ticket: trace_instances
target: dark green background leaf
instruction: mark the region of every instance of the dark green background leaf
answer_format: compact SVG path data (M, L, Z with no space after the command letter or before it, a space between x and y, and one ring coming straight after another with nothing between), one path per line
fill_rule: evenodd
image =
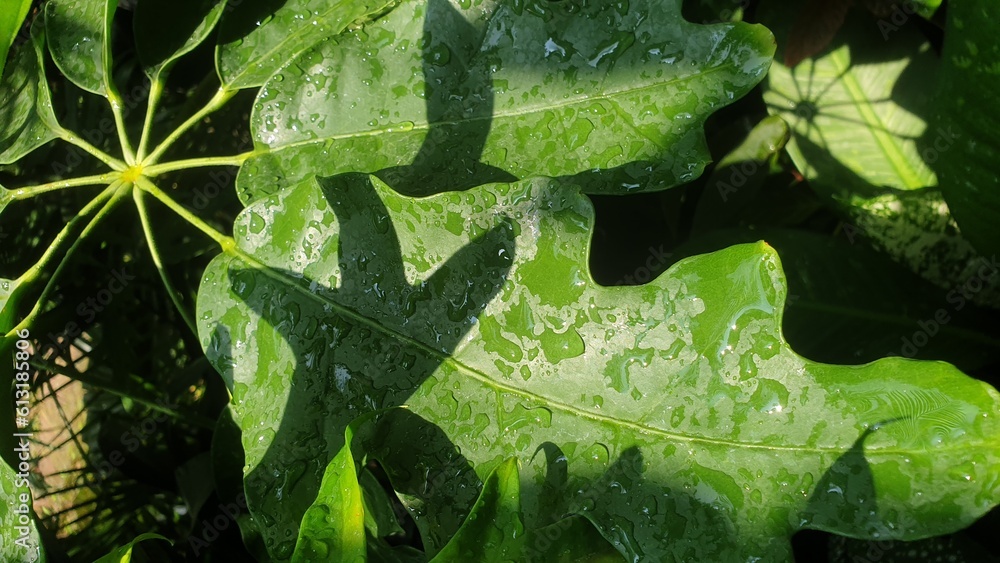
M938 130L948 130L954 137L954 146L934 164L935 171L940 175L942 191L964 235L985 256L1000 254L1000 232L997 227L1000 216L1000 176L996 171L996 164L1000 159L1000 112L996 102L1000 79L1000 44L995 25L994 4L980 0L957 2L949 8L947 28L933 122ZM928 144L936 141L934 133L928 132Z

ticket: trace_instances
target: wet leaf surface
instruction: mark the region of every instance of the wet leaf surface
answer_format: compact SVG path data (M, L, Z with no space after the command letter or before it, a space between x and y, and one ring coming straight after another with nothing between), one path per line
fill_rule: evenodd
M68 79L81 88L98 95L107 96L115 89L112 76L111 35L112 20L119 0L55 0L45 5L45 23L49 44L49 49L57 66Z
M321 41L330 41L350 26L362 24L391 9L396 0L247 0L233 5L235 9L227 11L221 25L216 64L223 86L230 89L252 88L264 84L270 76L298 54Z
M773 38L765 28L743 24L694 25L682 20L679 3L668 0L646 3L555 3L540 1L508 4L487 0L454 4L446 0L404 2L383 18L358 30L322 43L297 58L263 85L252 118L258 155L244 164L237 185L244 203L315 174L324 176L345 172L374 173L401 192L416 195L538 175L571 176L590 193L622 193L664 189L698 177L708 160L702 124L711 113L741 97L764 77L773 49Z
M522 464L520 493L526 530L547 526L570 514L585 515L625 557L686 560L789 559L789 535L804 527L869 538L915 538L957 530L994 506L996 495L997 392L944 363L889 358L861 366L832 366L807 361L789 348L779 332L787 287L776 253L764 244L745 245L683 260L647 286L606 288L593 283L586 265L594 212L576 188L545 180L495 185L420 199L400 196L373 177L352 176L310 180L255 201L236 220L237 249L210 264L199 293L199 329L207 356L233 387L233 412L246 452L245 484L251 512L263 523L264 541L273 558L288 559L302 514L314 501L327 464L341 448L346 425L366 412L405 404L407 409L374 452L416 522L429 556L443 548L473 507L483 479L504 460L515 456Z

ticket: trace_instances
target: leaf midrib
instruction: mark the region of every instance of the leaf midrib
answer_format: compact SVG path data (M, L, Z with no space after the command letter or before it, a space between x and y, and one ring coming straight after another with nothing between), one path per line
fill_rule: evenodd
M444 127L471 124L483 121L493 122L499 118L508 119L515 118L535 113L561 109L590 101L603 101L616 102L613 98L621 95L649 90L688 81L726 69L731 65L721 64L699 72L676 77L666 81L658 82L638 87L615 90L595 95L581 95L549 105L527 106L508 112L496 112L488 116L481 116L449 121L437 121L432 124L428 121L412 122L412 127L407 127L405 132L429 130L433 127ZM399 132L402 128L398 125L374 129L354 131L292 142L274 147L268 146L267 150L255 152L255 156L260 154L273 153L302 146L362 137L375 136ZM663 149L666 145L643 136Z
M888 125L882 121L851 69L849 62L844 59L849 56L845 50L838 50L830 55L831 62L837 73L841 78L845 90L855 103L862 118L868 126L876 142L902 182L905 189L913 189L925 186L917 171L911 164L889 131Z
M670 440L731 448L778 451L790 451L808 453L841 453L850 447L811 447L780 445L773 445L675 433L607 415L603 415L584 410L569 404L516 387L506 385L440 351L418 340L389 328L336 301L326 298L302 285L306 277L299 279L280 273L238 248L232 248L228 253L232 258L236 258L281 284L295 288L299 293L344 316L388 337L415 347L455 369L477 380L498 392L510 393L555 409L602 424L615 425L631 429L642 434L654 434ZM866 448L866 454L894 455L911 454L919 449L877 448ZM937 453L973 448L988 443L984 438L976 442L933 449Z

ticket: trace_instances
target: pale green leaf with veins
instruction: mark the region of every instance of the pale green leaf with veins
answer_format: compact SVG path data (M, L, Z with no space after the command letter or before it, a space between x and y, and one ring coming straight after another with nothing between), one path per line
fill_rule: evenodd
M917 190L936 185L934 173L921 158L917 141L928 126L920 116L930 100L924 91L893 92L903 74L932 74L936 66L935 56L927 42L920 39L919 33L902 33L884 46L877 30L869 30L870 15L853 12L833 45L815 59L806 59L791 69L775 61L766 81L765 99L772 114L780 115L796 132L789 144L789 150L804 175L825 193L851 201L851 197L872 195L861 191L859 182L864 182L874 188L885 187L901 190ZM795 15L771 2L772 9L762 15L781 37L793 25ZM881 47L874 61L860 59L877 41ZM828 151L829 155L822 157L819 151Z
M780 50L765 82L764 99L771 114L784 118L794 131L787 150L813 189L836 202L850 221L848 238L867 237L874 245L939 287L950 290L977 276L983 260L966 239L956 233L956 224L940 191L933 167L960 159L957 130L948 122L926 123L934 104L926 80L938 72L939 59L917 26L905 25L885 38L870 14L854 9L828 49L790 69L779 62L783 58ZM758 17L783 41L795 21L795 13L778 1L763 4ZM973 296L979 303L1000 303L1000 288L992 287Z
M710 114L747 93L766 74L773 50L773 37L764 27L745 24L695 25L682 20L679 1L593 3L581 7L578 3L429 0L404 2L384 17L362 28L316 45L272 77L261 90L252 117L256 151L242 169L236 186L244 203L290 185L311 174L328 175L344 172L374 173L401 192L416 195L538 175L574 177L590 193L618 193L660 190L694 179L709 160L702 126Z
M372 177L354 175L306 181L253 202L235 221L236 247L209 264L198 294L199 333L208 358L232 386L234 420L243 430L248 504L273 558L288 559L303 514L315 499L326 464L341 449L345 426L364 412L405 404L401 423L386 432L398 445L367 453L384 466L400 499L411 509L429 557L443 548L472 508L480 482L506 458L521 460L523 525L530 530L572 514L583 514L629 560L791 560L790 536L799 529L812 528L870 538L911 539L950 532L969 524L997 503L998 393L947 364L890 358L860 367L814 364L790 350L779 331L787 286L776 253L763 243L743 245L681 261L653 282L639 287L600 287L587 270L594 209L575 187L547 180L492 185L420 199L403 197Z

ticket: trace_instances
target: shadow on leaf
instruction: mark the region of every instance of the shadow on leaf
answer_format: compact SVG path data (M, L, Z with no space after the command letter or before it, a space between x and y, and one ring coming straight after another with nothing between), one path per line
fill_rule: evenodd
M801 517L809 522L806 527L823 530L844 529L845 525L851 530L871 530L873 522L877 521L878 510L876 488L871 468L864 454L864 441L881 425L874 425L863 433L854 443L850 449L838 457L817 483Z
M515 177L504 170L479 162L491 127L495 96L491 76L486 66L474 62L482 46L485 30L476 29L448 0L429 0L424 23L422 60L424 80L427 87L426 98L429 133L411 164L383 170L375 174L386 183L403 194L425 194L430 192L427 186L435 186L441 177L451 177L454 182L449 189L462 190L487 183L517 181Z
M325 200L336 216L339 233L337 241L341 278L326 287L295 272L273 269L268 271L231 266L229 274L233 292L262 320L253 337L259 349L272 351L272 357L294 358L294 366L275 365L267 395L282 414L279 427L243 419L243 443L267 445L266 452L244 478L250 507L263 524L263 531L270 553L279 558L289 557L302 513L315 499L325 467L342 445L345 426L363 412L402 405L435 371L452 369L446 361L472 327L483 308L496 296L508 273L514 254L513 224L506 217L498 218L493 228L458 251L426 277L411 284L407 279L396 228L367 175L349 175L318 180ZM454 450L437 428L413 419L405 425L408 435L421 435L404 443L437 451ZM215 331L212 346L223 351L230 337ZM470 506L476 495L476 481L469 481Z

